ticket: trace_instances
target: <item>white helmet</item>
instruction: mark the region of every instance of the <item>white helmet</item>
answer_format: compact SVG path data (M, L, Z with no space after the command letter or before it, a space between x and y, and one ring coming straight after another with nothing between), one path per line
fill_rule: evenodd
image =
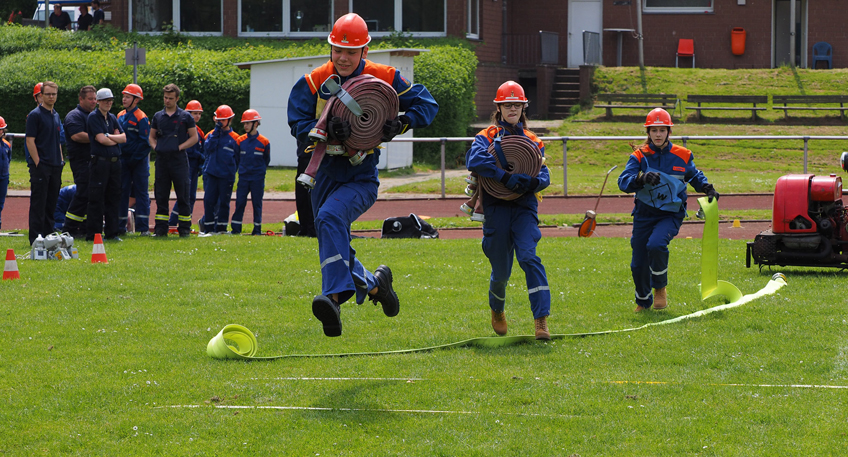
M98 90L96 94L96 100L99 101L109 99L113 99L114 97L112 91L108 88L103 88L99 90Z

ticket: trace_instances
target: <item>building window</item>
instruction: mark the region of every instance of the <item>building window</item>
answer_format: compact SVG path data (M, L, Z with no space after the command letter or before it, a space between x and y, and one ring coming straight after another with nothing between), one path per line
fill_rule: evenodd
M132 30L140 32L161 32L173 27L174 30L187 33L212 34L222 34L222 0L213 1L193 2L186 0L130 0L129 6L130 12L130 22Z
M298 36L311 37L326 36L332 25L333 13L331 0L317 1L313 0L239 0L239 36Z
M643 11L649 13L653 12L660 13L712 13L714 10L714 0L642 0L644 6Z
M479 39L480 35L480 31L479 26L480 22L479 15L479 0L468 0L468 16L466 37L472 39Z
M363 17L374 37L386 36L395 31L400 31L417 36L446 36L446 0L351 0L349 9Z

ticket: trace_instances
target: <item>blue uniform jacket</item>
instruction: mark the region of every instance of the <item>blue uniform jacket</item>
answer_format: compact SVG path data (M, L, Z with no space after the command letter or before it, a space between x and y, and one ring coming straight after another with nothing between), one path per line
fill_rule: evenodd
M481 130L475 137L471 147L466 154L466 166L468 170L475 172L481 177L492 178L500 181L505 172L497 164L495 157L487 152L491 142L497 137L511 134L504 126L509 125L500 120L500 125ZM536 177L539 181L539 186L515 200L507 201L495 198L483 193L483 205L510 203L532 208L538 208L538 201L533 194L547 188L550 184L550 175L547 167L544 164ZM543 158L545 150L543 142L532 132L524 129L521 123L514 128L520 130L519 135L523 136L537 145Z
M640 172L655 171L666 174L670 177L692 185L697 192L702 192L704 186L709 182L700 170L695 167L693 153L684 147L674 145L670 142L661 151L652 144L642 146L631 154L625 168L618 179L618 185L621 191L629 193L635 193L641 190L644 186L638 186L635 181ZM684 209L687 196L685 184L677 195L684 203L682 208Z
M59 230L64 224L65 216L70 204L74 197L76 192L76 184L71 184L60 189L56 207L54 214L54 226Z
M310 145L314 142L308 138L308 134L315 125L325 103L329 98L329 91L323 88L323 83L328 76L335 73L333 63L329 61L309 74L300 78L293 87L288 102L288 120L292 134L299 143ZM370 74L392 85L399 97L399 107L410 119L410 129L425 127L432 122L438 111L438 104L426 88L419 84L411 84L393 67L376 63L363 59L358 67L350 76L341 78L340 84L344 84L348 79L364 74ZM347 182L359 180L377 180L376 168L379 161L379 150L375 150L374 154L369 154L359 166L352 166L347 157L326 155L321 166L321 172L325 173L332 179L339 182Z
M238 171L240 178L264 178L267 167L270 163L270 143L268 139L259 133L253 136L245 134L238 137L241 158L239 162L239 169Z
M9 142L5 139L0 140L0 178L4 178L9 176L10 171L11 153L11 146Z
M196 126L198 137L198 141L195 145L191 147L186 150L187 156L189 160L200 159L202 164L205 158L204 149L205 135L201 128Z
M238 143L238 135L231 130L224 132L217 126L206 138L204 145L205 155L204 174L208 174L215 177L224 178L235 179L237 169L240 158L240 149Z
M150 123L146 114L137 107L128 111L124 110L119 113L117 117L118 121L126 135L126 142L119 145L121 150L121 155L124 160L139 160L143 159L149 155L151 148L149 143Z

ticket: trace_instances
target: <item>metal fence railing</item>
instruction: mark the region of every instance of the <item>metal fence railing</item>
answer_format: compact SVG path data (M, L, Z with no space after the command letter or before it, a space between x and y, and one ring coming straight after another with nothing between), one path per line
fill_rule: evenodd
M536 34L508 34L504 36L504 41L505 63L509 65L526 66L534 66L540 64L553 64L555 65L559 63L559 34L554 32L549 32L541 31Z
M848 141L848 136L817 136L787 135L756 135L752 136L673 136L669 138L681 142L685 148L689 140L704 141L727 140L800 140L804 143L802 147L803 155L803 173L808 173L808 161L809 141L816 141L823 140L828 141L835 140ZM539 137L543 142L550 143L557 141L562 142L563 156L563 195L568 196L568 141L644 141L645 135L640 136L545 136ZM440 138L429 137L425 138L394 138L394 142L410 142L414 143L437 142L441 143L441 156L440 160L441 178L441 198L445 199L446 146L447 142L465 142L469 144L473 141L474 137L444 137ZM6 137L11 140L18 138L23 139L25 135L14 133L7 133Z

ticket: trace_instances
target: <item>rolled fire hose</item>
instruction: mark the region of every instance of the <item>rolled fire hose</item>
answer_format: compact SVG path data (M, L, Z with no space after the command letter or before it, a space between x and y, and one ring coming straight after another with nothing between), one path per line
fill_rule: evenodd
M718 227L717 199L708 204L705 197L698 200L705 212L706 219L702 241L702 299L719 295L724 295L726 303L670 319L656 322L650 322L641 326L623 329L567 334L551 334L551 340L631 332L651 327L671 324L740 306L763 296L772 294L787 285L786 277L781 273L774 274L769 282L758 292L742 296L736 287L728 283L724 283L730 286L722 286L723 281L717 281L718 260L717 255ZM229 324L207 343L207 354L214 359L261 360L266 361L289 358L308 358L382 355L425 352L441 349L467 347L490 348L498 348L518 344L535 342L535 335L524 335L501 337L478 337L457 342L428 347L385 351L327 354L293 354L276 356L256 357L257 341L253 333L245 327L237 324Z
M536 144L524 136L516 135L509 135L497 138L489 146L488 153L495 157L498 167L505 171L515 174L524 174L534 177L538 176L543 162L543 158ZM523 194L518 194L507 188L495 178L480 177L480 184L485 191L494 197L504 200L515 200ZM499 147L506 164L502 163L501 154L497 151Z
M397 116L399 105L397 93L391 85L371 75L360 75L345 82L341 87L361 106L362 114L357 116L335 96L330 97L315 126L309 134L310 138L318 142L305 172L297 178L297 182L311 189L315 183L315 177L328 147L328 123L331 118L338 117L349 122L351 126L351 136L342 143L347 157L357 156L380 145L383 133L382 129L386 121L393 119Z

